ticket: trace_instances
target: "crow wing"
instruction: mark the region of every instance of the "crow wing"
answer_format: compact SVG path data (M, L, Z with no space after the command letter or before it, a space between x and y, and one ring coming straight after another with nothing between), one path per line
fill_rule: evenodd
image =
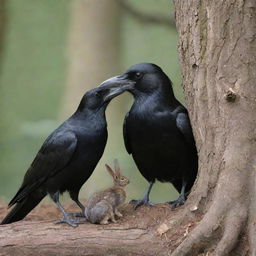
M129 154L133 153L132 152L130 143L129 138L129 136L127 128L127 120L129 116L129 112L128 112L125 117L123 125L123 136L126 149Z
M176 118L176 125L179 130L182 134L187 144L191 147L195 147L195 143L190 122L190 121L187 110L182 106L183 107L178 107L177 111L178 111Z
M55 174L63 169L71 160L76 148L77 142L76 136L73 132L58 130L58 129L50 135L46 140L40 149L30 167L25 174L23 182L20 188L12 200L10 201L9 206L11 206L24 198L31 193L50 177L55 175Z

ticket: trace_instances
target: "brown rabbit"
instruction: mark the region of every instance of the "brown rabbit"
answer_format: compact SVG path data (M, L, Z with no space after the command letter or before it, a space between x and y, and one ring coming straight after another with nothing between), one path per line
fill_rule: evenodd
M118 207L124 203L126 198L126 194L124 188L129 182L129 179L121 174L119 165L117 160L114 160L115 172L106 164L107 171L109 172L112 177L114 182L113 186L104 190L95 193L91 196L85 209L85 215L86 219L92 223L108 224L110 220L116 223L115 216L122 217L122 214L118 211Z

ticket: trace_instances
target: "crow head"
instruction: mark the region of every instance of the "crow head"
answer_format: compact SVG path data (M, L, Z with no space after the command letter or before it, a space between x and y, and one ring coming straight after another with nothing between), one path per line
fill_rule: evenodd
M103 82L99 87L109 87L107 88L121 87L125 86L127 91L131 92L135 97L142 94L149 94L157 92L162 92L166 94L173 94L172 89L172 84L170 80L167 76L162 70L161 68L154 64L150 63L139 63L141 64L136 64L130 67L124 74L113 77Z
M88 109L96 109L105 108L112 99L127 90L127 86L123 85L125 86L120 86L116 87L116 86L111 87L107 86L105 87L103 86L92 89L86 92L82 99L78 108L79 110Z

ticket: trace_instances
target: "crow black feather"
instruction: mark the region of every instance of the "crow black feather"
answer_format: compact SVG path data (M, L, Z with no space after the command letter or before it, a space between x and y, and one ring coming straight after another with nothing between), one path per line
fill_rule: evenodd
M143 176L150 184L147 192L141 200L135 200L135 207L144 204L152 204L149 200L149 194L153 185L156 180L163 182L171 182L181 195L177 200L169 202L174 208L184 203L187 195L191 189L197 176L198 162L198 157L195 143L189 118L186 108L175 98L172 87L172 83L166 74L157 65L149 63L141 63L131 67L123 74L103 82L101 86L115 87L130 83L130 86L126 88L134 97L134 102L130 110L126 115L123 127L123 133L125 145L127 152L132 155L135 162L139 170Z
M112 98L123 92L125 88L108 88L98 87L87 92L82 99L78 108L74 114L62 124L46 139L24 177L23 182L20 188L9 204L9 207L14 206L1 223L6 224L22 220L48 193L62 212L65 217L58 222L65 222L73 226L76 225L74 220L68 216L72 213L66 213L59 201L59 194L68 191L71 197L84 212L84 207L77 198L81 187L91 175L102 155L107 141L107 126L105 116L105 109ZM78 213L77 215L83 215Z

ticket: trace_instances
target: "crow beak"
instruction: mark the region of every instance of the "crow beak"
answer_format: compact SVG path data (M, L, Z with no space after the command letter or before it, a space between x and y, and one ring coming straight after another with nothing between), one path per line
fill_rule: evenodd
M126 90L127 90L133 87L135 83L135 82L129 79L128 79L126 75L121 75L117 76L110 78L106 80L98 86L100 87L111 88L118 87L122 86L121 87L125 86Z
M111 100L115 97L121 94L127 90L127 86L125 84L124 86L109 88L105 88L109 91L108 92L104 97L104 102L110 101Z
M130 80L125 77L125 75L119 75L106 80L102 83L99 86L99 87L107 89L109 89L109 93L105 96L104 101L106 101L110 100L116 96L121 94L125 91L129 90L130 88L131 90L135 83L135 82Z

